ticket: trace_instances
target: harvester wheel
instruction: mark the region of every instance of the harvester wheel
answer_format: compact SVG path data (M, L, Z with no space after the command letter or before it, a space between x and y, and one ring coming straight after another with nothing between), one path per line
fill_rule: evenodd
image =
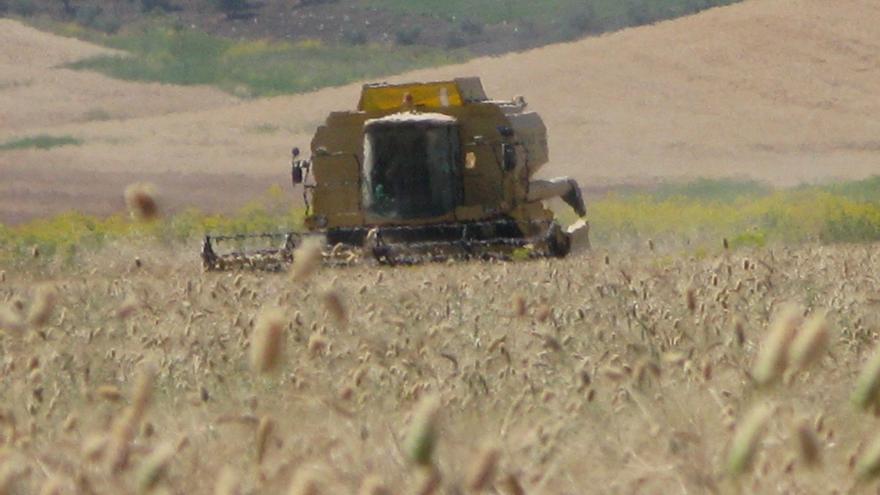
M562 258L568 255L571 249L571 238L569 234L563 231L560 225L554 222L548 233L548 249L550 254L555 257Z

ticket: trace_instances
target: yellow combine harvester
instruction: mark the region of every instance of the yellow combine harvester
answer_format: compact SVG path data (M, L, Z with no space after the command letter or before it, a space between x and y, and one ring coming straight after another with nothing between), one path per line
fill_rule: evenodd
M366 256L388 263L412 263L426 260L508 258L519 255L564 257L574 244L589 244L584 202L578 185L570 178L536 180L532 177L549 161L546 128L538 114L526 110L526 100L497 101L488 99L478 78L461 78L450 81L394 85L382 84L365 85L356 111L332 112L311 141L311 159L300 159L298 148L293 151L292 182L302 186L306 207L306 233L285 233L238 236L206 236L202 252L204 267L212 270L247 267L275 269L292 260L294 250L306 236L320 236L325 244L325 260L349 260ZM565 231L542 202L557 196L572 207L581 220ZM240 245L252 239L272 240L276 246L250 251L242 248L221 256L214 248L218 243L231 242Z

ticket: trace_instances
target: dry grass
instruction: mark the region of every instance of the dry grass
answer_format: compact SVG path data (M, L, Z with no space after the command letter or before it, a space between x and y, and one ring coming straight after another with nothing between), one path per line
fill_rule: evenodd
M586 487L602 487L604 493L809 492L824 492L870 482L877 471L877 449L865 441L877 429L872 418L849 401L864 367L859 405L875 405L874 364L865 365L877 344L876 282L873 275L880 249L875 245L723 251L697 259L680 252L640 247L590 254L569 259L502 264L431 265L390 269L365 266L321 269L308 283L293 283L288 275L201 273L195 258L144 239L136 245L112 245L98 253L82 253L78 265L37 264L9 270L0 288L0 306L17 327L1 334L0 481L21 493L86 493L437 493L583 493ZM787 370L772 365L776 378L760 388L751 374L771 325L786 335L792 318L780 310L791 302L800 310ZM282 351L258 360L274 360L275 373L257 373L251 364L254 346ZM327 304L327 286L344 306L348 325L341 325ZM54 286L51 305L43 293Z

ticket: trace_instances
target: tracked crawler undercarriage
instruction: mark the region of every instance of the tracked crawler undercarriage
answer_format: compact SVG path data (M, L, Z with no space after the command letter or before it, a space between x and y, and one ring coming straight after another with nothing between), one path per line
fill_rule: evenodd
M522 97L509 101L488 100L478 79L468 78L434 83L364 86L357 111L333 112L312 138L311 159L301 159L295 147L291 173L294 186L302 185L306 210L306 231L225 236L207 235L201 252L207 270L252 269L279 270L292 261L298 246L309 236L322 239L326 264L348 264L367 259L386 264L412 264L426 261L504 259L566 256L573 248L588 247L588 225L583 217L587 214L578 185L571 179L534 180L533 175L549 160L545 126L537 114L527 111ZM543 201L558 197L572 207L581 220L563 230Z

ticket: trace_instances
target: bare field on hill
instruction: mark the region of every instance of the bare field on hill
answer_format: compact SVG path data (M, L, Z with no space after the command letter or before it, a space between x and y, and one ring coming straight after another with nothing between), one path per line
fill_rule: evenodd
M875 35L880 6L868 0L795 0L791 1L753 0L684 18L571 43L392 77L394 81L438 79L464 75L481 75L490 94L498 98L522 94L549 124L552 163L544 173L575 176L588 188L701 177L748 177L784 186L808 182L863 178L876 172L880 164L879 81L875 54L880 47ZM1 74L23 74L0 85L3 113L0 140L40 134L76 136L82 145L39 151L0 152L0 165L13 164L41 175L64 170L135 174L246 174L262 182L286 185L287 159L291 145L307 146L313 131L330 110L354 107L360 85L330 88L307 94L248 101L236 100L213 89L129 83L50 67L102 50L82 43L34 66L30 59L67 41L20 27L6 32L0 60L10 68ZM118 190L97 184L91 196L79 196L85 203L98 196L102 205ZM41 199L51 195L51 187L33 185L41 191L23 211L40 211ZM7 46L38 46L23 60ZM220 197L234 190L226 187L212 192ZM3 209L0 219L10 222L11 214ZM14 21L2 21L5 28L18 26ZM213 203L198 201L194 206L211 207Z
M859 372L877 344L878 246L808 247L720 252L698 259L676 252L642 250L522 263L435 265L377 270L369 266L320 270L311 280L293 282L288 275L202 274L194 258L147 240L80 254L76 266L39 258L4 274L0 288L2 357L0 400L0 481L17 493L117 493L714 493L826 493L851 487L877 463L870 443L877 421L850 403ZM437 400L433 416L416 412L428 397ZM436 490L424 488L431 469L440 476ZM312 482L318 491L286 491ZM278 368L270 373L256 373L255 365ZM788 302L798 306L794 315L784 309Z
M56 128L71 123L74 127L91 122L112 120L117 121L147 116L186 112L235 104L237 99L216 89L204 87L187 87L120 81L98 74L65 69L63 65L94 56L123 53L78 40L43 32L10 19L0 19L0 117L0 140L5 140L7 136L24 134L36 128Z
M242 205L266 198L266 192L276 182L270 179L242 174L215 174L166 172L162 173L112 172L68 170L61 167L21 167L13 165L2 168L3 180L0 184L0 210L4 215L3 221L13 225L33 219L47 216L47 212L60 212L75 211L83 214L100 216L123 210L125 206L123 192L128 185L140 181L148 181L160 188L163 212L184 211L196 205L210 212L232 214L238 212Z

